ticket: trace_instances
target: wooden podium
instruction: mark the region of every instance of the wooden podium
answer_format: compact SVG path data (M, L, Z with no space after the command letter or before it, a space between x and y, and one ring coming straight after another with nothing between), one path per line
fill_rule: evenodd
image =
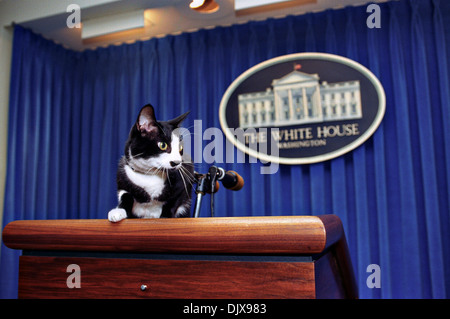
M303 298L357 298L358 294L341 220L335 215L316 216L253 217L160 219L127 219L115 224L105 220L50 220L16 221L9 223L3 230L3 242L10 248L23 250L19 267L19 298L190 298L194 299Z

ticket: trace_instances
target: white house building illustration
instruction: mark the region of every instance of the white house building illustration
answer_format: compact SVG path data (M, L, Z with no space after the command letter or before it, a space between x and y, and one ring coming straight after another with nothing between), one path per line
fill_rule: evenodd
M359 81L352 81L333 83L328 83L324 81L320 83L318 74L309 74L298 71L297 65L294 71L281 78L272 81L272 88L268 88L265 92L246 93L238 95L239 111L239 122L241 128L269 126L282 126L309 123L362 118L362 113Z

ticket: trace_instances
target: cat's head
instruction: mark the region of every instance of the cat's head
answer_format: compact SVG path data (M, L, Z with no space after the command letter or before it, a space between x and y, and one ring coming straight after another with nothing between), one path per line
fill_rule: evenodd
M183 158L183 152L182 135L179 134L177 129L190 112L185 113L169 121L156 121L155 112L153 106L149 104L142 108L136 121L131 130L125 149L125 155L130 166L135 169L145 173L152 173L152 170L163 170L180 168Z

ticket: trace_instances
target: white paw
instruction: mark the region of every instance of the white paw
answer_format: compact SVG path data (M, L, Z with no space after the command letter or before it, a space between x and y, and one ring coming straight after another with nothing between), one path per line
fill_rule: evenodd
M127 218L127 214L125 210L121 208L116 208L109 211L108 216L108 220L111 222L118 222L126 218Z

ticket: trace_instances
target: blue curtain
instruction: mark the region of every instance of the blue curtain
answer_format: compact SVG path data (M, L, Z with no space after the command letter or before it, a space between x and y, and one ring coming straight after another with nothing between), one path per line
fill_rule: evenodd
M247 183L241 192L220 191L216 196L216 216L337 214L343 222L358 283L361 298L448 298L450 294L450 223L449 219L450 177L450 117L449 66L450 2L441 0L404 0L380 4L381 28L368 29L366 6L356 7L217 28L123 45L77 52L65 49L19 26L15 28L11 77L7 174L3 225L18 219L106 218L108 210L116 205L115 172L130 126L134 122L140 107L149 102L157 107L157 117L166 120L191 109L185 125L194 135L197 154L213 140L202 139L202 132L209 127L219 127L218 109L221 98L228 85L246 69L269 58L295 52L327 52L351 58L369 68L382 82L387 96L386 115L378 130L365 144L341 157L317 164L288 166L283 164L275 175L260 175L261 163L235 163L218 165L240 172ZM2 246L0 280L2 298L17 297L18 253ZM378 264L381 270L381 288L369 288L366 284L369 264ZM203 131L194 132L195 119L203 120ZM195 168L203 173L209 167L209 163L198 163ZM218 146L227 142L222 138L213 141ZM243 155L236 151L235 159Z

